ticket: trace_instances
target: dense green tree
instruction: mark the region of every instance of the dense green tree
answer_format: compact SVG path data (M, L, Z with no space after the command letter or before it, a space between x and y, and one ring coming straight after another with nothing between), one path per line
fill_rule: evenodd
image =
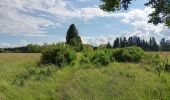
M133 37L129 37L128 40L128 46L132 46L133 45L132 41L133 43L132 38Z
M149 21L147 22L152 23L156 25L160 23L164 23L165 25L170 27L170 5L169 0L148 0L148 1L145 5L150 7L154 9L154 10L149 16ZM132 1L136 1L134 0L101 0L102 4L101 3L100 8L104 10L105 11L109 12L113 12L117 10L119 10L123 8L125 10L127 10L129 6L130 3L131 5Z
M78 30L77 30L75 25L73 24L71 24L67 32L66 40L66 44L68 44L74 46L78 46L83 43L82 42L80 35L79 37L79 35Z
M107 48L112 48L112 44L111 46L110 42L107 43Z
M165 38L162 38L160 44L160 50L163 51L170 51L170 44L169 40L165 40Z
M4 51L4 49L0 48L0 53L3 53Z
M123 45L123 41L122 36L119 40L120 43L119 46L120 47L122 48L124 44Z
M152 37L151 39L150 37L149 43L149 47L151 51L158 51L159 49L159 47L154 37Z
M118 48L119 46L119 38L116 38L113 45L113 48Z
M127 47L128 46L128 42L126 38L127 37L124 37L122 43L122 47Z
M127 41L126 37L122 38L124 39L120 38L116 38L114 42L113 48L122 48L130 46L135 46L140 47L145 50L148 51L158 51L159 50L159 46L156 41L154 37L150 38L149 42L145 40L140 38L141 37L133 36L134 37L129 37ZM168 47L168 44L164 45L166 44L162 45L163 48ZM169 45L170 47L170 44Z
M28 44L26 48L27 48L27 52L32 53L40 53L42 48L41 47L40 45L36 44Z

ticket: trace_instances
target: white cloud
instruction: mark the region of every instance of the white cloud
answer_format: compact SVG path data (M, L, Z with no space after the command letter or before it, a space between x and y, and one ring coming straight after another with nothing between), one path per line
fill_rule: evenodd
M159 38L165 37L165 29L167 34L169 32L169 28L168 30L163 24L160 24L156 25L156 26L150 23L148 23L149 17L148 19L148 15L153 11L153 9L149 7L145 7L144 9L131 9L130 11L123 13L117 13L113 15L116 18L120 18L122 22L128 25L129 24L133 26L133 32L128 34L128 36L136 35L141 37L145 39L149 39L151 37L155 37L159 40L161 39Z
M96 17L102 17L109 16L109 14L101 10L97 7L96 7L78 8L80 9L74 8L74 7L71 2L72 1L60 0L1 0L0 5L0 32L6 33L17 34L21 35L34 34L38 36L41 34L45 34L46 33L43 29L47 27L55 27L60 25L60 23L66 21L67 19L74 18L78 18L83 19L86 21ZM44 18L47 17L49 18Z
M2 0L0 3L0 32L14 34L25 35L29 35L33 34L39 36L41 34L45 34L46 32L41 29L44 27L48 27L54 24L53 22L47 19L33 16L34 15L28 15L27 12L28 12L34 9L39 10L44 10L42 6L43 6L43 2L41 2L45 0ZM50 2L46 4L49 5ZM21 12L25 12L25 13L21 13ZM54 0L50 0L52 1Z
M89 37L81 36L83 43L87 44L91 44L95 46L99 46L101 44L107 44L109 41L112 45L113 43L113 42L116 36L106 36L108 37L101 35L100 35L96 37Z
M121 20L125 24L133 26L133 31L132 33L126 32L126 34L125 35L122 31L122 34L126 36L136 35L140 36L144 38L148 38L152 36L159 38L166 36L166 37L170 37L169 33L169 29L166 29L163 24L160 24L156 26L152 24L147 24L148 18L148 14L149 14L153 11L151 8L147 7L143 9L132 9L127 12L123 13L108 13L103 11L97 6L81 8L75 8L71 2L71 0L18 0L1 0L0 5L0 32L7 33L14 35L36 36L46 36L46 31L44 31L44 29L49 28L60 26L61 23L68 20L69 19L73 18L77 18L81 19L85 21L89 21L97 17L106 17L117 18ZM96 37L83 37L83 40L86 42L97 45L101 44L106 43L109 41L112 41L113 36L107 36L109 37L102 36L98 36ZM85 2L85 0L78 0L81 2ZM124 31L126 30L121 30Z
M30 43L27 42L29 41L24 40L20 40L18 43L12 43L4 42L0 42L0 48L5 48L14 47L18 47L25 46Z
M170 29L166 28L163 24L154 25L150 23L148 23L148 15L154 10L146 6L146 8L142 9L132 9L127 12L123 13L119 13L103 14L103 15L104 16L116 18L120 19L121 22L127 24L127 25L131 25L133 27L133 31L131 32L123 30L122 31L118 36L113 36L112 38L108 39L108 36L104 36L90 37L83 37L83 41L84 39L85 43L87 43L95 45L105 44L109 41L111 40L112 42L115 38L116 37L123 37L138 36L144 39L149 40L150 37L154 37L158 40L156 41L159 42L161 38L166 37L164 38L170 39ZM102 14L100 15L101 16L102 16Z
M85 2L90 0L77 0L80 2Z

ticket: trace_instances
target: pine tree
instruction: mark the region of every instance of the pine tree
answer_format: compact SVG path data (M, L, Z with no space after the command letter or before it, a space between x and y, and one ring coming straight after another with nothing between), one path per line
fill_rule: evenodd
M119 43L119 47L122 48L123 46L123 42L122 38L118 39L120 40Z
M127 37L124 37L122 43L122 47L127 47L128 46L128 42L126 38Z
M150 50L153 51L158 51L159 49L159 47L154 37L152 37L151 39L150 37L149 46Z
M133 40L132 42L133 37L129 37L128 40L128 46L132 46L133 44Z
M119 38L116 38L114 41L113 48L118 48L120 44L119 42Z
M170 41L169 43L170 40L165 40L165 38L162 38L160 44L160 49L163 51L170 51Z
M79 35L78 30L77 30L75 25L73 24L71 24L67 32L66 41L66 43L71 45L76 46L78 44L82 44L82 41Z
M160 49L163 51L165 51L165 47L166 43L165 38L162 38L160 44Z
M112 44L111 46L110 42L107 43L107 48L110 48L108 49L112 48Z

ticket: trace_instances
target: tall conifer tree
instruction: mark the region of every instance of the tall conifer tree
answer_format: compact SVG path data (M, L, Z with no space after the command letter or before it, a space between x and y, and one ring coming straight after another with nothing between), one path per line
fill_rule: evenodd
M80 35L79 37L79 35L78 30L77 30L75 25L73 24L71 24L67 32L66 40L66 44L73 45L73 46L77 46L83 43L82 42Z

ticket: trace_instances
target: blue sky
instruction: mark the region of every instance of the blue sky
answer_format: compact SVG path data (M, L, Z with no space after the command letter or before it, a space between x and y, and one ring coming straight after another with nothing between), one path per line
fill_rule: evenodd
M87 43L95 45L103 44L109 42L107 41L113 42L114 38L120 36L132 36L136 35L141 37L147 39L152 36L156 37L159 41L161 37L165 37L169 39L169 35L170 31L165 28L163 24L160 24L156 26L147 23L148 18L147 15L153 11L153 9L144 6L147 0L135 0L128 10L129 11L118 11L114 13L108 13L103 11L98 8L99 4L101 3L100 0L1 0L0 5L0 47L9 47L22 46L31 43L41 44L46 43L52 43L61 42L65 41L65 36L68 28L70 24L74 23L79 31L79 33L84 43Z

